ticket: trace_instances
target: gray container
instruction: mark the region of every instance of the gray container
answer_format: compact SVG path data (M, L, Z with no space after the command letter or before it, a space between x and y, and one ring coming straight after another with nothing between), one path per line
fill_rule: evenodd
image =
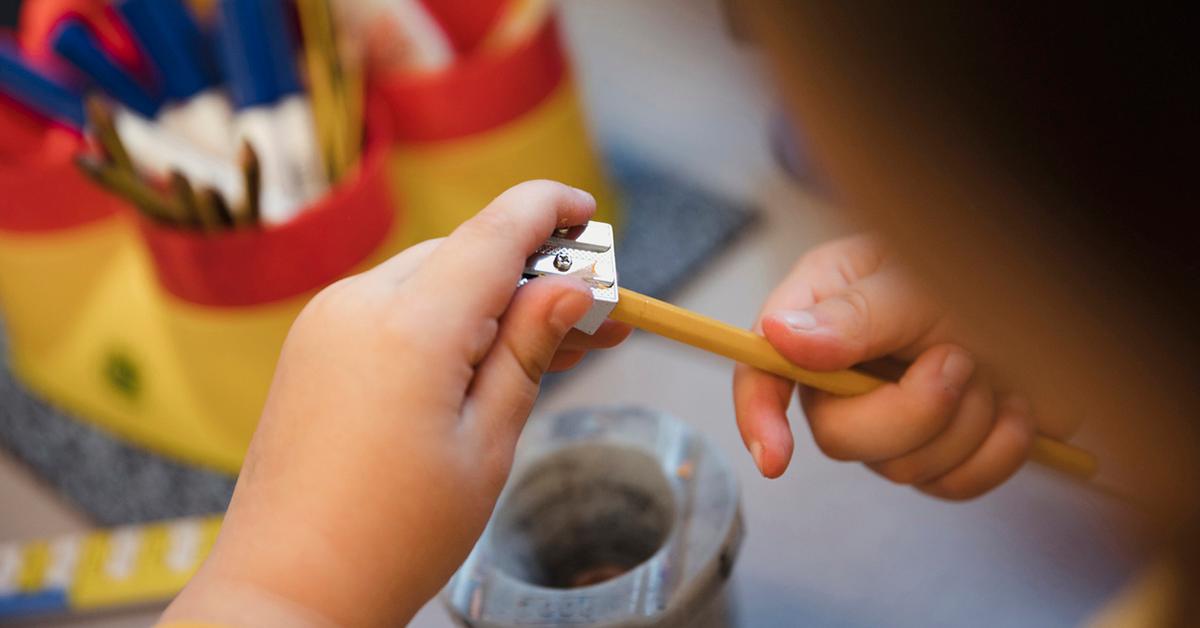
M471 554L441 595L455 621L473 628L523 626L728 626L731 610L724 590L740 545L742 530L737 484L727 463L703 436L678 419L654 411L629 407L580 409L529 423L519 444L512 474L490 523Z

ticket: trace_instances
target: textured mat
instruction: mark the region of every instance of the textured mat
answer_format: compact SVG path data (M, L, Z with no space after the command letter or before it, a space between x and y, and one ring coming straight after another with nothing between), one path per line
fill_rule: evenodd
M27 392L11 375L6 360L0 364L0 444L102 525L112 525L224 511L232 491L234 477L182 464L126 444L89 425L74 420ZM622 240L617 244L622 286L661 298L697 274L701 266L754 221L754 211L708 193L690 183L626 157L617 156L610 160L611 171L623 197L626 213ZM6 341L0 332L0 349L7 356ZM575 370L555 377L580 376ZM547 387L559 379L548 378Z

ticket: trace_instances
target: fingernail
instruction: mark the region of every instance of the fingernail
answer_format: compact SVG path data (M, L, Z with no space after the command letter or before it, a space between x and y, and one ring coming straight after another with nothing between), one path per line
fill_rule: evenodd
M585 301L590 301L590 292L582 286L577 289L571 289L564 292L552 308L548 321L558 329L565 331L576 323L586 311Z
M813 314L806 310L795 310L781 312L776 315L780 320L792 330L801 332L815 330L819 325L817 319Z
M941 370L941 374L947 387L957 390L962 390L970 379L974 369L974 361L966 352L959 350L951 350L944 361Z
M763 445L759 442L755 441L750 444L749 449L757 467L761 474L764 474L762 458L763 454Z
M580 197L585 203L595 204L595 198L591 193L581 189L572 187L572 188Z

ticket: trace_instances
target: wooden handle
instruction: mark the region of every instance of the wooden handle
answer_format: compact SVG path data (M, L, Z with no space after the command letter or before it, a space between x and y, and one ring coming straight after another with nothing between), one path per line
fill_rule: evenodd
M618 302L609 317L638 328L754 367L830 393L849 396L869 392L888 382L877 377L854 370L819 372L802 369L779 354L763 336L620 287ZM1097 461L1091 453L1039 434L1035 440L1029 456L1033 461L1073 476L1089 480L1097 472Z

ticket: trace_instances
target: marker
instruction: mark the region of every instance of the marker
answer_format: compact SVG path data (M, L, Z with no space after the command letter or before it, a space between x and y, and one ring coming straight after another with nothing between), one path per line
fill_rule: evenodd
M207 38L181 0L121 0L116 5L116 10L124 20L162 85L167 104L160 113L160 121L163 126L190 140L208 152L225 157L231 157L231 111L228 103L217 87L221 79Z
M51 36L52 47L57 54L67 60L89 78L106 93L130 109L147 118L155 118L161 106L163 100L138 83L131 75L118 65L99 44L91 31L79 19L68 19L61 22Z
M261 167L262 182L261 213L263 221L274 224L288 221L309 202L324 193L327 186L316 143L312 111L301 85L295 64L295 48L281 0L221 0L218 5L219 43L218 48L235 110L234 124L236 136L254 145Z
M8 39L0 39L0 91L37 114L76 130L82 130L86 120L81 93L35 68L22 56L12 41Z

